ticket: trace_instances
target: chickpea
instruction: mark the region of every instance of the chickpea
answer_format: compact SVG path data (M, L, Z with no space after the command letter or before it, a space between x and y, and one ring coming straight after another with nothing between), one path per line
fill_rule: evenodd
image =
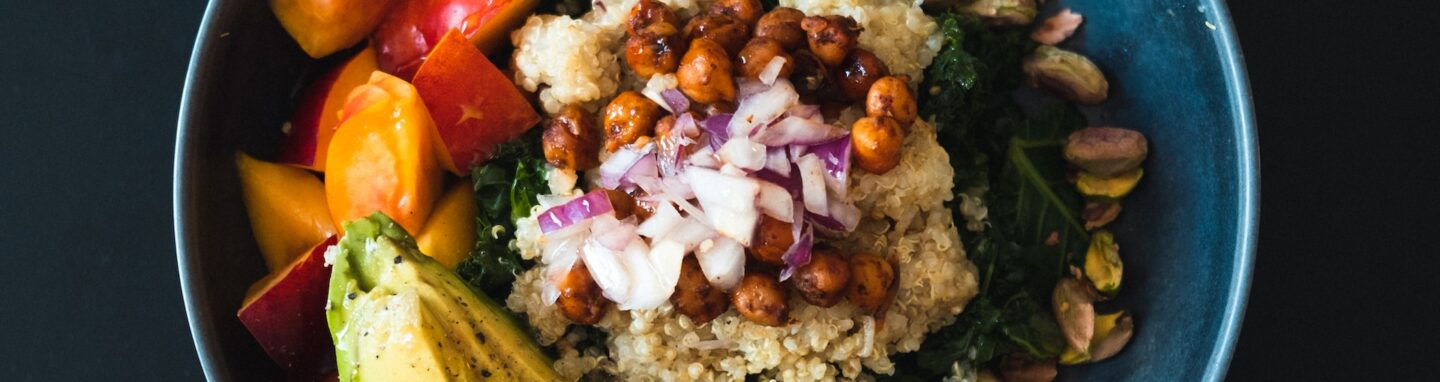
M907 130L914 123L917 116L917 108L915 97L908 86L909 76L900 75L882 77L870 86L866 99L866 107L867 115L872 117L885 116L894 118L902 128Z
M864 49L856 48L850 52L836 69L835 82L844 96L853 101L864 100L872 85L881 78L889 75L888 67L872 53Z
M901 149L905 133L896 120L889 117L864 117L854 122L851 133L853 152L860 167L866 171L875 174L884 174L897 166L901 158Z
M659 23L668 23L673 31L679 24L679 19L673 11L665 4L656 0L639 0L631 9L627 17L627 33L631 35L639 34L640 31Z
M670 300L675 307L676 311L689 317L696 324L702 324L710 321L727 310L730 304L728 296L718 288L714 287L703 273L697 259L693 256L688 256L682 261L679 279Z
M682 52L682 40L678 33L662 36L651 33L648 29L628 37L624 45L625 51L624 57L628 66L641 78L647 78L656 74L672 73L677 69Z
M804 49L795 51L791 55L794 61L793 70L789 78L796 90L802 97L816 94L829 85L828 74L822 62L810 51ZM809 104L814 104L813 100Z
M564 316L577 323L591 325L599 322L604 315L605 310L610 302L604 298L601 289L589 273L588 268L583 261L577 261L572 269L556 284L560 294L556 302L557 307Z
M806 17L802 12L793 8L783 7L777 7L759 18L754 29L754 36L768 38L777 42L787 51L793 51L805 47L806 41L805 31L801 27L801 20Z
M828 67L837 67L850 51L856 47L859 33L863 30L853 19L847 16L809 16L801 20L801 28L806 32L809 49Z
M613 152L627 144L633 143L645 136L652 134L654 125L663 113L663 109L657 104L635 91L624 91L617 96L603 109L603 127L605 135L605 143L604 147L607 152Z
M762 5L759 0L716 0L710 6L709 13L714 14L723 14L733 16L741 21L748 26L754 26L764 11Z
M747 272L732 295L730 300L739 313L754 322L768 326L782 326L789 323L788 290L782 286L778 280L777 276L768 272L751 270Z
M612 206L616 219L624 219L629 217L637 211L637 203L635 198L629 194L623 191L602 188Z
M558 168L583 171L599 166L598 153L599 140L598 130L594 128L594 116L577 105L565 105L558 115L554 116L544 130L542 137L542 147L547 162Z
M684 29L684 35L686 39L692 41L700 39L707 39L717 43L724 48L727 57L736 55L750 37L748 25L738 18L725 14L711 14L696 15L687 23Z
M735 102L736 88L732 74L732 63L724 49L716 42L706 39L695 39L684 56L677 72L678 85L681 91L694 102L705 104L723 101ZM645 98L636 93L636 97Z
M763 263L775 265L785 265L783 256L793 244L795 239L792 230L792 224L781 221L767 215L761 214L750 247L746 249L752 258Z
M741 76L751 79L759 79L761 73L775 57L779 57L785 60L776 78L788 78L793 70L793 60L780 44L769 39L757 37L750 40L740 52L738 56L739 69Z
M834 306L845 296L851 277L850 267L846 259L832 250L826 249L816 249L811 253L810 262L803 266L798 268L792 276L793 285L803 299L811 304L822 307Z
M858 253L850 257L849 263L851 278L847 296L851 303L868 313L874 314L883 312L895 295L897 276L891 263L880 256L868 253Z

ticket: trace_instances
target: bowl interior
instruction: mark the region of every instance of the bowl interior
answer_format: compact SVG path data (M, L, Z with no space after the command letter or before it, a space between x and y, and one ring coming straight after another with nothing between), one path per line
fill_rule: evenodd
M1102 107L1085 109L1093 125L1123 126L1145 132L1152 144L1143 184L1126 200L1124 213L1114 226L1126 264L1125 286L1116 302L1101 306L1101 310L1127 308L1137 317L1137 334L1124 352L1108 362L1067 369L1062 380L1217 380L1223 377L1244 305L1256 222L1257 168L1247 89L1225 8L1215 0L1114 2L1094 0L1064 0L1047 4L1045 15L1066 6L1085 16L1085 25L1064 47L1086 53L1111 79L1111 98ZM175 171L176 234L182 284L196 346L207 375L211 380L275 380L283 377L234 316L248 285L266 273L247 222L232 156L239 149L265 159L274 159L281 129L301 85L335 62L311 61L279 26L264 2L213 0L208 7L192 60L180 118Z

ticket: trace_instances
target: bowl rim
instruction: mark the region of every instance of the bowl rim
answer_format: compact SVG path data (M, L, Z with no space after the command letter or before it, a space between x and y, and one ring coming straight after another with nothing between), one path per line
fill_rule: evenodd
M1260 168L1257 129L1243 54L1226 4L1220 0L1199 0L1199 8L1216 34L1215 41L1231 111L1238 172L1237 199L1238 211L1232 272L1215 344L1211 350L1202 377L1203 381L1222 381L1227 373L1240 332L1247 304L1257 246L1259 219ZM188 133L191 121L196 117L190 102L197 89L197 72L210 70L201 61L209 61L208 48L218 32L212 26L222 0L208 0L192 49L179 108L173 165L172 194L172 211L179 279L188 322L198 359L207 380L223 380L217 362L214 358L214 325L200 316L194 291L206 281L197 277L188 255L187 229L181 222L189 221L184 207L188 201L183 181L191 168L184 160L186 150L191 144Z

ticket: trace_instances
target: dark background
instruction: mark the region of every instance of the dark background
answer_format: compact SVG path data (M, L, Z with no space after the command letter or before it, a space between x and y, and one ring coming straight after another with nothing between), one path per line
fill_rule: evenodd
M1440 190L1440 82L1433 8L1418 1L1253 0L1230 2L1251 80L1261 145L1261 235L1247 314L1230 373L1230 380L1433 380L1435 347L1440 341L1437 283L1440 202L1429 196ZM179 292L172 231L171 176L176 117L190 51L204 6L203 1L0 1L0 179L0 344L0 380L202 380Z

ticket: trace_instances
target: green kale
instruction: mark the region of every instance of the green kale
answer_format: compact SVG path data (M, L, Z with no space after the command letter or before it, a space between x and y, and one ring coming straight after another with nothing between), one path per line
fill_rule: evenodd
M508 295L516 275L530 266L510 244L514 240L515 220L528 215L537 202L536 196L546 189L544 162L539 151L539 129L532 129L530 133L498 147L493 160L472 169L471 178L477 208L476 225L476 242L469 256L455 267L457 274L474 288L501 299Z

